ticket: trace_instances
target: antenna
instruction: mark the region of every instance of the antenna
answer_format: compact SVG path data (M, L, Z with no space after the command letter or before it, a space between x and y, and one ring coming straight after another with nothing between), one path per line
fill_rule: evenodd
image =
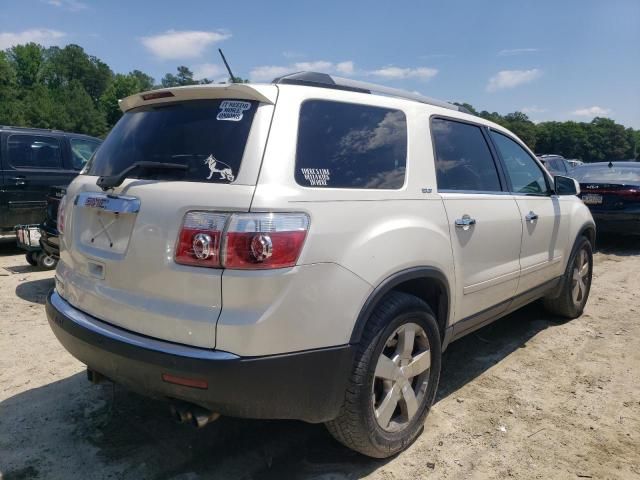
M227 61L221 49L220 48L218 49L223 61L226 68L230 76L231 83L236 83L235 79L237 78L233 75L233 74Z

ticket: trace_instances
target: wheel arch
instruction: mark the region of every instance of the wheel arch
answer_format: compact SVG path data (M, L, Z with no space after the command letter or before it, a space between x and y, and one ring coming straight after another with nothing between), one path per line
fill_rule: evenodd
M373 291L366 300L356 320L349 343L354 344L359 342L370 315L385 295L392 291L400 291L414 295L423 300L430 306L436 316L436 320L440 329L440 335L443 340L451 310L451 291L447 277L440 269L428 266L410 268L394 273L381 282Z
M579 231L574 242L581 236L585 236L590 242L593 249L595 250L596 242L596 226L594 222L588 222L582 226Z

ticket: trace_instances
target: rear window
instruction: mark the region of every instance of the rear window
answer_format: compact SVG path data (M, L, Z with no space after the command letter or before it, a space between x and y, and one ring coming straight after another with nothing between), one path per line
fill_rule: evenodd
M615 183L626 184L631 183L636 184L640 183L640 166L619 166L615 165L611 167L607 165L597 166L590 166L586 165L577 167L571 172L571 176L575 178L582 183Z
M322 188L391 189L399 189L404 185L407 150L407 131L406 118L403 112L398 110L346 103L320 100L308 100L301 105L296 158L295 177L297 183L303 186Z
M92 158L87 171L88 175L105 176L117 174L136 162L144 161L185 164L188 170L137 170L128 175L132 178L174 180L219 183L231 183L237 178L249 132L259 102L253 101L218 99L214 100L200 100L141 107L125 113Z

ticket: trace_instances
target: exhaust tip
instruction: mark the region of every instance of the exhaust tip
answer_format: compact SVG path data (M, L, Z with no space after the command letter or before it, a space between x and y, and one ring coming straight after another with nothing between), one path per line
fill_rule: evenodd
M201 428L214 421L220 417L220 414L192 404L186 403L180 403L176 404L171 404L170 407L171 416L180 424L189 423L197 428Z

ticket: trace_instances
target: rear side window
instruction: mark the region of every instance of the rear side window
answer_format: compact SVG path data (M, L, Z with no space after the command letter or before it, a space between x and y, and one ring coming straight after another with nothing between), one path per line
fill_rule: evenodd
M308 100L301 105L297 146L295 176L296 182L302 186L324 188L389 189L399 189L404 185L407 150L407 129L406 118L403 112L398 110L346 103L320 100Z
M8 156L9 162L13 167L20 168L30 168L57 169L61 168L62 159L60 142L58 138L38 135L32 135L14 134L9 136L8 141Z
M432 133L435 149L437 182L439 190L485 192L493 192L502 191L496 167L488 145L479 126L438 118L433 118L431 124Z
M518 144L506 136L492 130L491 136L503 160L508 175L512 185L512 190L514 193L534 195L546 195L550 193L543 171L529 154Z
M70 142L72 157L72 168L76 170L81 170L91 157L100 144L97 142L89 140L77 138L70 138Z
M97 151L89 165L87 175L105 176L117 174L137 162L146 161L187 165L187 170L171 170L143 169L135 170L128 176L132 178L192 181L211 183L232 183L238 175L247 140L258 104L256 101L218 99L214 100L198 100L141 107L125 113Z

